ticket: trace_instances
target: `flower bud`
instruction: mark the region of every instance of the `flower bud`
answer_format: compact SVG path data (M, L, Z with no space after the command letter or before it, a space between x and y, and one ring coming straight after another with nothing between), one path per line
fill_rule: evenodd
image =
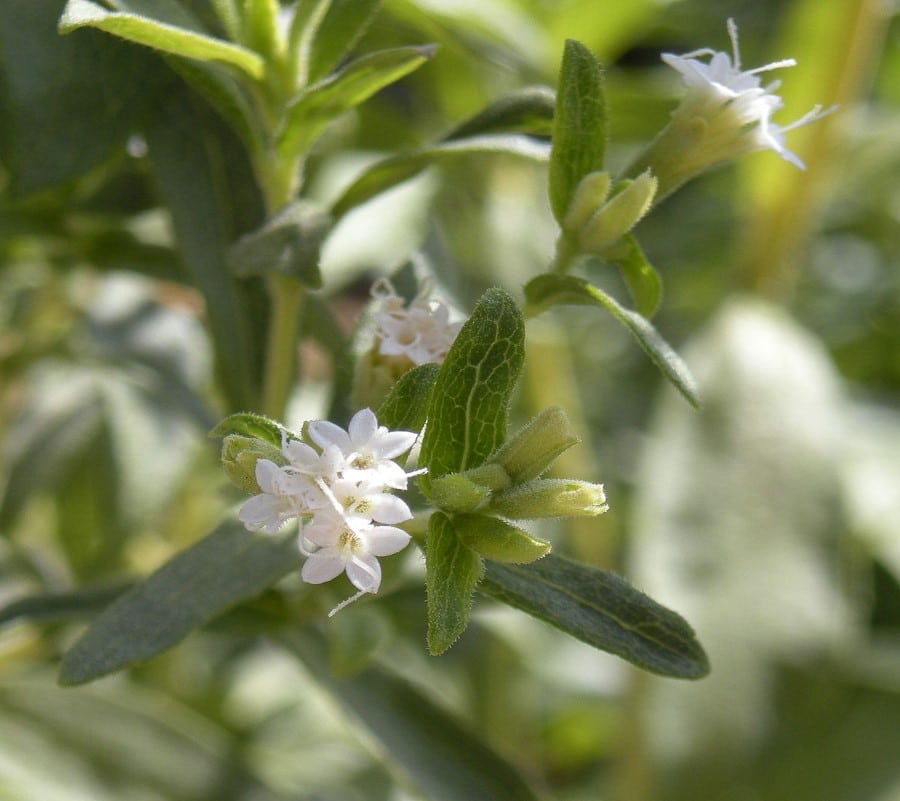
M259 458L267 459L279 465L285 464L286 460L280 448L262 439L232 434L224 437L221 455L223 469L230 480L237 486L249 494L255 495L261 492L256 476L256 463Z
M569 233L576 233L597 211L606 201L611 185L610 173L597 171L585 175L579 183L572 198L563 221L563 229Z
M562 409L556 406L545 409L519 431L499 449L490 461L502 467L509 476L514 485L536 478L544 472L560 454L580 441L573 431L567 417Z
M650 208L657 189L657 180L647 169L633 181L624 182L624 188L617 192L582 225L578 232L578 246L580 251L587 253L601 253L631 230Z
M595 516L608 510L603 485L583 481L566 479L538 479L515 487L493 496L489 504L492 511L511 519L520 519L550 517L572 517Z
M462 543L486 559L507 563L522 564L534 561L545 555L552 548L549 542L536 538L503 520L478 514L460 514L453 517L453 526Z
M469 512L474 511L484 504L491 495L491 489L485 486L477 484L464 474L452 473L431 480L431 487L432 501L437 508L449 512Z

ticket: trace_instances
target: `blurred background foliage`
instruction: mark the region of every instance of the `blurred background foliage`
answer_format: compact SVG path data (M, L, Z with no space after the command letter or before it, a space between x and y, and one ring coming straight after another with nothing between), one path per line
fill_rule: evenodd
M900 798L900 226L900 23L883 0L631 0L386 0L358 49L434 41L441 50L426 66L339 121L319 143L306 173L306 193L328 200L374 157L430 141L505 91L526 85L554 85L564 38L579 38L606 63L614 167L662 127L682 88L658 53L727 47L725 16L737 19L745 66L796 56L799 66L783 72L788 120L817 103L841 103L839 112L790 140L809 168L800 173L767 152L707 175L678 192L639 226L640 242L665 278L667 294L655 324L686 354L706 403L697 413L672 392L614 321L572 306L529 324L529 354L516 414L520 419L551 402L566 407L586 441L560 460L559 473L606 482L611 513L555 533L557 550L628 573L638 586L687 617L710 654L714 672L697 684L650 678L518 614L479 602L475 627L439 661L424 656L421 592L402 591L338 616L330 629L332 670L351 675L374 653L518 766L543 798L579 800L894 801ZM209 269L236 237L259 224L261 208L242 155L219 121L156 54L87 31L56 37L62 0L16 0L0 4L0 485L0 798L32 801L455 798L413 782L351 713L299 661L257 637L241 609L140 668L80 690L55 688L54 665L80 629L72 606L24 610L20 598L90 586L79 612L91 617L129 576L144 575L208 531L236 496L225 486L207 430L225 413L254 405L256 375L229 375L228 353L212 346L207 330L229 335L234 346L258 353L266 319L265 298L253 281L240 282L240 309L207 309ZM323 295L336 319L353 322L371 280L420 250L462 310L492 283L516 289L549 264L554 237L542 168L504 158L473 157L426 173L348 215L325 246ZM303 380L290 423L325 412L331 375L318 347L305 341ZM206 226L185 230L184 204L204 205ZM286 597L304 592L287 581Z

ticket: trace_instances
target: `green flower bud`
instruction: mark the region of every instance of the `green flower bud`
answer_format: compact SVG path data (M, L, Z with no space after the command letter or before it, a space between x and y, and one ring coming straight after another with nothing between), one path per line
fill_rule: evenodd
M657 189L657 179L647 170L632 181L623 182L625 186L617 192L580 227L577 240L579 251L600 254L632 229L650 208Z
M514 485L536 478L544 472L560 454L580 441L573 431L565 412L558 407L548 407L522 428L497 451L490 461L503 467Z
M460 514L453 517L453 526L463 544L483 557L494 561L519 564L535 561L549 552L551 546L549 542L533 537L526 532L502 520L478 514Z
M484 505L491 494L491 489L474 482L464 474L453 473L442 476L431 481L431 494L434 505L439 509L450 512L471 512Z
M568 233L576 233L597 211L606 201L611 185L611 178L608 172L593 172L584 176L578 184L563 221L563 229Z
M286 464L286 460L280 448L264 440L257 438L234 434L224 437L221 455L222 466L229 479L237 486L249 494L257 494L261 492L255 477L256 461L261 458L267 459L279 465Z
M492 497L489 505L491 510L511 519L521 519L551 517L571 517L596 516L608 510L603 485L583 481L567 479L538 479L509 489Z

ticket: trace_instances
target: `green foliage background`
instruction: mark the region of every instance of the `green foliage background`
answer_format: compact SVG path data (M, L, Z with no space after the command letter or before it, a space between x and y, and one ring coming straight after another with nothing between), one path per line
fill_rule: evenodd
M525 372L513 411L516 425L551 403L565 407L585 442L560 458L559 473L604 482L612 510L604 517L541 529L559 552L620 572L693 623L712 660L711 677L692 684L648 677L537 622L479 597L472 628L438 660L424 654L424 591L386 573L384 599L345 610L321 629L304 625L348 593L286 580L138 668L80 689L55 686L60 657L91 618L136 576L144 576L209 531L238 496L226 485L207 431L228 412L259 408L268 305L259 278L221 278L228 247L263 221L264 205L236 136L160 55L88 29L57 35L62 0L8 0L0 5L0 482L0 796L12 799L521 799L891 801L900 797L895 741L900 722L900 252L897 20L873 0L612 2L425 2L386 0L356 48L361 52L428 41L440 46L427 64L338 121L316 145L304 179L312 197L330 202L375 157L430 143L505 91L532 84L554 86L565 37L578 38L607 65L611 163L621 165L664 124L682 88L657 54L726 46L724 15L738 20L745 66L792 56L800 63L783 74L788 120L817 102L842 104L830 119L788 136L809 167L801 173L764 152L689 184L639 224L641 244L665 278L666 296L654 324L687 355L704 402L699 413L668 387L625 330L595 309L571 306L529 321ZM370 280L422 249L455 302L467 311L492 284L515 291L549 265L555 235L543 166L487 153L448 162L346 215L323 251L321 303L308 301L301 394L290 419L348 413L315 351L345 352L335 319L357 314ZM204 0L184 4L209 23L215 18ZM624 287L598 274L590 277L621 298Z

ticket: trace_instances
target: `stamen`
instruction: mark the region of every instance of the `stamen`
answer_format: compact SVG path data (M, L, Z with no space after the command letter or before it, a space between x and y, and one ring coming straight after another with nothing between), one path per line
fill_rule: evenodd
M359 590L357 593L341 602L328 613L329 618L333 617L338 612L354 602L364 595L368 593L368 590Z
M740 57L737 26L733 18L729 18L727 21L727 31L732 44L733 60L734 70L740 70Z

